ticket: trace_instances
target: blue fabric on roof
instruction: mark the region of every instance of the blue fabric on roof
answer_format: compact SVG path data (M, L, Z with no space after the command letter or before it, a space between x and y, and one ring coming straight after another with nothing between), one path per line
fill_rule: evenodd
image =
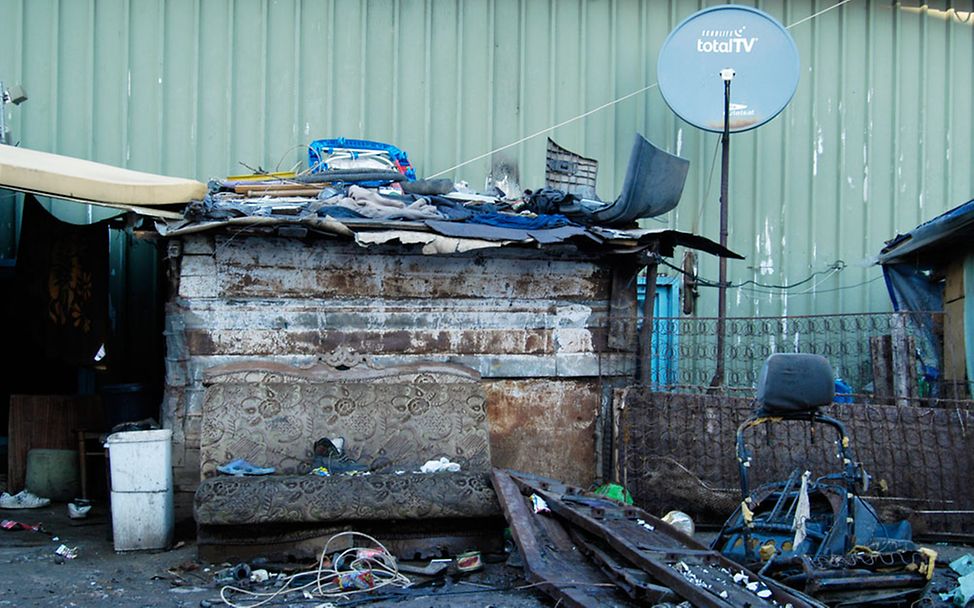
M530 230L535 230L553 228L564 226L574 225L566 216L555 214L547 215L543 214L533 217L493 212L495 213L483 213L475 215L468 220L469 222L507 228Z

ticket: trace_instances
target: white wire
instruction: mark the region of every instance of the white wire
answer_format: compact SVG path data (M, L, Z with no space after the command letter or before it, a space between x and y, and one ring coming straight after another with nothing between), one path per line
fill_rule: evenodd
M815 18L838 7L850 2L854 0L843 0L835 4L800 20L787 26L786 29L790 29L796 26L806 22Z
M273 592L257 592L230 585L221 588L220 595L222 602L232 608L255 608L264 605L278 597L298 592L317 594L321 599L336 598L345 598L358 593L371 592L389 585L404 587L411 584L410 580L398 571L395 559L385 546L373 537L363 533L352 531L345 531L328 538L315 569L297 573L284 578L284 584ZM347 536L357 536L367 539L381 551L375 557L357 557L344 569L339 569L345 558L359 553L366 547L352 547L343 551L336 556L329 567L325 566L328 550L334 540ZM375 582L370 588L344 590L338 585L342 574L359 574L369 572ZM230 592L258 600L252 603L242 604L227 598ZM297 586L292 586L298 578L314 576L314 580Z
M434 173L426 178L431 179L450 173L463 166L491 156L496 153L518 145L536 137L586 117L658 86L658 81L611 101L602 105L549 127L537 131L512 142L441 171ZM854 0L841 0L840 2L789 25L785 29L789 29L813 19L840 6L853 1Z
M427 177L427 179L432 179L451 172L466 165L488 157L496 153L507 149L513 147L533 138L581 119L646 91L657 86L659 83L653 83L638 90L634 91L586 112L541 130L535 132L511 143L505 145L444 170L435 173Z

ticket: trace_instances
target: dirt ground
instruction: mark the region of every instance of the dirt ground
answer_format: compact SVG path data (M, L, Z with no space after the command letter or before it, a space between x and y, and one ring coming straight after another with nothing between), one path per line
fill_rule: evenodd
M46 532L0 530L0 606L29 607L98 607L105 606L174 607L224 606L219 593L221 585L215 581L215 575L230 564L197 563L193 522L182 522L177 527L175 548L165 551L118 554L114 551L110 538L110 517L104 504L97 504L86 520L69 520L64 503L45 508L28 510L0 510L0 519L12 519L30 525L40 523ZM472 573L460 579L448 579L442 587L414 591L411 597L370 602L370 606L394 605L405 608L446 608L451 606L533 608L553 605L536 589L511 590L527 584L519 569L499 563L486 565L482 572ZM77 559L59 560L54 551L62 544L79 549ZM275 603L274 606L313 606L323 601L311 602L295 594L290 602Z
M191 520L177 525L177 544L169 551L116 554L110 540L110 522L105 504L97 504L87 520L68 519L64 503L41 509L16 511L0 510L0 517L32 525L40 522L46 532L0 530L0 606L87 607L105 606L178 607L224 606L219 595L220 585L215 579L216 574L230 564L199 563L196 559L195 531ZM446 579L444 586L415 591L409 597L384 599L357 605L380 606L393 605L404 608L490 607L535 608L554 606L553 602L534 588L516 589L527 584L520 569L496 562L461 579ZM967 545L934 545L943 562L922 605L928 606L949 606L936 595L953 587L956 576L944 566L949 561L974 550ZM289 600L270 605L308 607L322 604L321 600L311 601L293 594ZM61 544L78 549L77 559L59 560L54 553Z

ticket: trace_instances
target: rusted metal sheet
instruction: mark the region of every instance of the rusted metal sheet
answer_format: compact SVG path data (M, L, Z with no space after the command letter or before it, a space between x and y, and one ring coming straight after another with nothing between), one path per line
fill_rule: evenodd
M620 556L604 546L600 546L596 540L586 536L577 529L570 528L568 533L580 551L584 554L594 563L624 592L642 605L650 605L654 606L663 602L678 603L677 596L668 588L651 582L653 579L640 569L625 565L621 561Z
M950 406L937 408L864 404L833 405L822 412L844 421L850 437L853 453L873 479L869 490L864 494L885 519L909 518L916 533L974 534L974 437L974 403L956 402ZM722 523L740 499L734 442L736 429L753 409L749 398L652 392L640 389L628 389L618 418L619 477L642 506L658 513L680 508L704 523ZM809 433L807 425L785 422L761 427L748 441L760 467L751 471L755 484L785 479L796 466L823 474L838 469L832 443Z
M210 331L200 329L188 331L186 336L189 352L193 355L246 355L251 356L281 353L314 354L331 351L340 346L347 346L359 352L380 353L390 352L415 355L448 352L460 354L550 354L554 352L552 330L522 330L518 329L472 330L459 329L431 331L401 329L389 331L360 331L280 330L234 329Z
M636 347L637 329L638 305L635 287L638 274L644 265L632 261L619 263L613 267L611 290L609 327L607 346L612 349L633 351Z
M618 593L608 578L575 547L562 525L551 518L535 516L525 498L507 471L493 469L492 480L499 501L525 563L528 578L561 605L577 608L594 608L602 606L621 607L635 605Z
M260 237L233 237L216 236L214 257L217 273L211 276L221 297L234 298L288 297L311 298L336 296L344 298L368 297L423 298L481 298L507 294L517 299L557 298L572 301L591 299L604 300L608 299L611 271L608 265L581 259L560 259L542 256L529 251L516 255L499 251L481 255L429 256L401 247L373 253L350 243L311 244L295 239Z
M764 579L639 508L583 493L579 489L546 479L515 473L511 478L523 493L534 493L543 498L554 514L605 544L632 564L694 605L709 608L754 608L790 605L796 608L821 608L821 604L800 595L768 579Z
M536 379L530 380L485 380L491 441L492 460L495 466L527 471L568 480L576 484L586 486L595 478L595 429L600 400L600 393L597 381Z

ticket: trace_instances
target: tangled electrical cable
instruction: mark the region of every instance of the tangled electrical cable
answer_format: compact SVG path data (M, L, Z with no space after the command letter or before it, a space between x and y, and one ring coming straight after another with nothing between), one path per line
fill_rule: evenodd
M797 282L785 285L775 285L760 283L753 280L749 280L739 283L727 283L723 286L730 289L743 288L752 285L760 288L785 291L809 283L816 277L820 275L826 275L821 281L813 285L812 289L833 275L845 269L848 265L840 258L828 266L825 270L813 272L807 277ZM721 282L703 278L669 262L660 256L656 254L655 261L682 274L692 278L700 285L706 287L721 287ZM761 292L757 290L751 290L757 293L772 293L770 292Z
M317 568L282 578L283 585L274 591L259 592L228 585L221 588L220 597L224 604L233 608L255 608L269 603L277 598L300 592L305 599L347 599L352 595L371 592L386 586L405 587L411 584L411 580L399 572L395 558L381 542L366 534L352 530L336 534L328 539L321 553ZM362 537L373 543L373 547L351 547L337 554L327 567L326 563L333 540L348 536ZM238 603L245 597L250 598L254 603ZM230 594L238 594L232 600Z

